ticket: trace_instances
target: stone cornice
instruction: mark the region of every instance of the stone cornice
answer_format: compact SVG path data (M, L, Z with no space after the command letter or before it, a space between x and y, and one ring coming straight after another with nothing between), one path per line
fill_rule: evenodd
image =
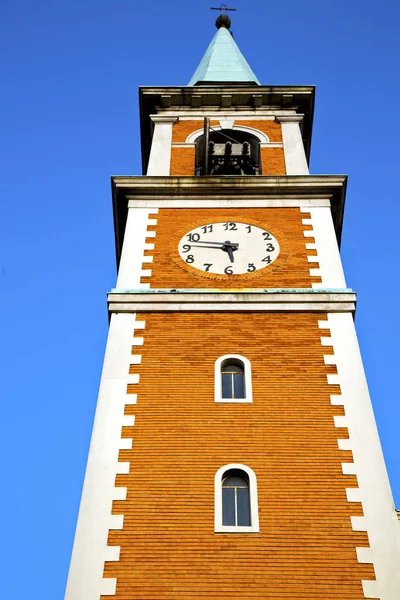
M123 190L131 196L142 197L151 195L152 198L169 196L202 197L209 195L213 197L217 194L228 196L243 192L249 197L256 195L264 197L278 194L297 196L303 192L309 197L314 194L321 198L324 194L332 195L334 190L345 187L347 180L347 175L292 175L288 176L237 176L183 177L170 176L166 177L152 176L116 176L111 178L114 189Z
M179 117L172 115L168 115L162 114L164 115L150 115L151 120L155 123L174 123L178 121L179 121Z
M150 311L154 312L177 311L245 311L268 312L286 311L305 312L355 312L356 300L356 294L351 290L260 290L256 289L234 290L158 290L113 290L108 295L109 312L143 312Z

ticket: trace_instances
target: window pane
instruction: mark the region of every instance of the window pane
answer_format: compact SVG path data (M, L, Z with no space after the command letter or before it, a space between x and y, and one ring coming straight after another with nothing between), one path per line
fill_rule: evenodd
M235 526L235 511L234 492L235 492L234 488L222 488L222 508L223 506L222 515L223 519L222 520L224 526Z
M230 374L224 374L223 372L222 377L222 398L232 398L232 375Z
M235 476L229 476L231 477L226 477L223 481L223 487L248 487L248 482L243 478Z
M250 506L249 489L237 488L237 509L238 513L237 517L237 521L238 526L251 526L250 511Z
M243 374L235 374L233 375L234 379L234 398L239 398L237 399L245 398L244 379L244 378Z

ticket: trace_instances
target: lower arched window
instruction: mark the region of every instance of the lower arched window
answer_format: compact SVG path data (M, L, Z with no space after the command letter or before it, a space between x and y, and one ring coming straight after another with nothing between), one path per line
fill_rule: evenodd
M225 526L251 526L250 509L250 505L249 482L247 474L243 471L239 470L231 470L226 472L222 484L222 524Z
M230 464L220 468L215 476L215 532L242 533L247 533L259 532L257 485L256 477L254 471L245 465L237 464Z

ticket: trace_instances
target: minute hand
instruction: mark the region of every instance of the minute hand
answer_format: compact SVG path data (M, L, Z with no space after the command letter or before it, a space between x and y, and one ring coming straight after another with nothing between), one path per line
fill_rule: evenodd
M239 243L225 242L214 242L208 241L204 240L206 241L192 242L189 244L192 246L196 246L205 247L208 245L213 245L222 247L224 246L228 246L232 247L237 248L239 247Z

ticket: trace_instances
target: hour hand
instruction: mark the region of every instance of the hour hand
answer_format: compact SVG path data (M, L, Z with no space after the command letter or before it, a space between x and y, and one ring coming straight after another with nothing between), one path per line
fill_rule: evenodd
M234 260L234 257L232 245L231 247L230 245L223 248L224 250L226 247L226 250L230 259L230 260L233 264ZM236 250L236 247L235 248Z
M224 244L221 249L226 252L227 252L231 262L233 263L234 261L234 256L233 252L238 249L238 244L235 244L228 240L227 240Z

